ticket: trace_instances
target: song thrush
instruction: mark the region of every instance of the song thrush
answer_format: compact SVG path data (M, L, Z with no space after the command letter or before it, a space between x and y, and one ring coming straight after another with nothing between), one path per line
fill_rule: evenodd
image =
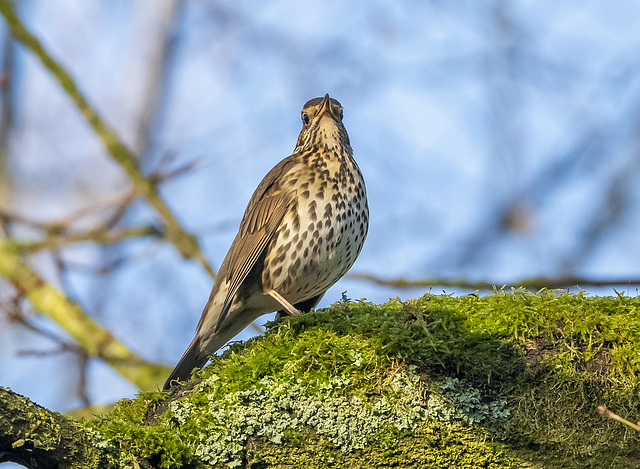
M293 153L275 166L258 185L246 209L237 234L222 264L199 322L195 337L164 385L167 390L173 380L187 380L194 368L203 366L211 355L253 321L263 314L279 310L295 315L315 307L328 288L340 279L352 266L361 250L368 230L368 205L363 177L353 157L348 135L342 121L343 109L339 102L328 95L323 98L315 98L305 104L302 111L303 126Z

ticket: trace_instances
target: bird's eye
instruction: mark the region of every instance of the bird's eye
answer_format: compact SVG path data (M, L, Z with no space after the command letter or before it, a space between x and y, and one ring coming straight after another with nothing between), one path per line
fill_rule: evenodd
M308 114L304 113L302 115L302 120L304 124L304 125L308 125L310 121Z
M339 115L341 122L343 118L343 109L341 106L339 109Z

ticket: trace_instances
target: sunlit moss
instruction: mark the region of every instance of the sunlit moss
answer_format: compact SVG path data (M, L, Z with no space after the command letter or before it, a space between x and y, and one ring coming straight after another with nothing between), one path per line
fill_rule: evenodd
M623 296L597 298L546 291L536 294L520 290L480 296L427 295L407 302L392 300L382 305L344 300L327 309L271 324L265 336L235 346L196 375L200 382L167 405L161 416L147 421L147 409L166 399L163 393L145 394L133 401L123 401L111 414L91 424L106 442L128 459L163 467L286 467L303 464L307 467L375 467L384 461L395 462L393 467L412 467L409 463L419 461L426 467L480 467L541 467L550 464L566 467L626 467L639 456L639 436L616 422L604 420L595 413L595 405L604 403L622 415L640 415L640 299Z

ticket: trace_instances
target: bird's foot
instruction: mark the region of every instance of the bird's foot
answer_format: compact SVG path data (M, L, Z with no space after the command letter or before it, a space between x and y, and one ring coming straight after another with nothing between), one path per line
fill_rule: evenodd
M266 293L269 295L281 304L285 311L289 314L293 316L298 316L301 314L299 310L285 299L284 297L274 290L271 290Z

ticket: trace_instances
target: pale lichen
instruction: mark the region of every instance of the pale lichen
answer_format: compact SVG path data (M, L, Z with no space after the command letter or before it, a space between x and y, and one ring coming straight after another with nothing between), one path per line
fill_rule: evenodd
M458 420L469 424L481 422L487 419L506 419L510 414L506 401L502 399L488 400L482 396L479 390L471 386L464 384L456 378L448 377L441 381L434 383L432 392L427 404L427 414L441 421L451 421Z
M402 431L415 429L419 422L427 418L427 412L421 400L425 388L413 366L399 371L385 384L380 388L377 395L370 398L341 395L350 382L344 378L332 379L322 387L320 394L308 395L304 387L298 383L278 382L268 378L261 379L258 385L247 390L228 393L221 400L211 393L206 414L214 416L206 427L201 429L201 436L195 452L200 459L210 464L226 463L230 468L242 464L247 440L254 435L279 445L288 431L307 426L345 452L365 448L369 438L389 427ZM184 423L194 409L189 402L173 401L170 409L177 424ZM212 376L195 388L194 393L216 384L218 380Z

